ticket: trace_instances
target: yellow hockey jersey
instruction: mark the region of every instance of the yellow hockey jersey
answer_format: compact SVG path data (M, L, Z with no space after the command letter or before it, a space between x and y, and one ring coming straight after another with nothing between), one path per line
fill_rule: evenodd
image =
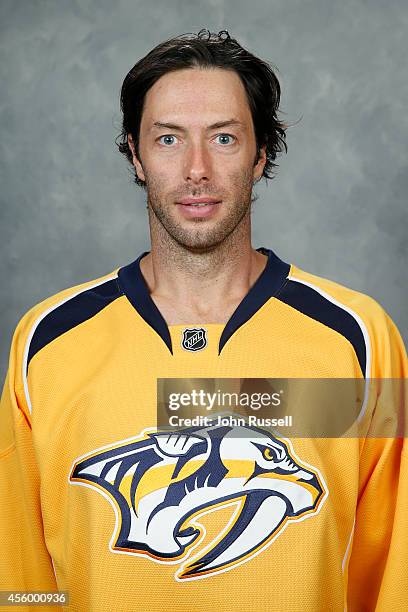
M69 600L64 609L77 611L262 612L374 611L395 612L408 610L408 458L406 437L310 437L281 438L259 428L246 428L246 436L234 435L234 427L203 424L163 434L157 424L157 382L163 379L349 378L366 380L407 377L407 355L398 329L383 308L370 297L285 263L271 249L259 248L268 257L266 267L226 324L167 325L150 295L139 266L140 258L106 275L59 292L31 308L20 320L14 332L0 410L0 591L68 591Z

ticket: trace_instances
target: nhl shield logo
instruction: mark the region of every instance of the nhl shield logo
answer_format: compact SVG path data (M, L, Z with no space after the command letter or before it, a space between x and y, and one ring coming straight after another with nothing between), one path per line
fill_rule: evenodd
M206 329L202 328L188 328L184 330L183 329L182 346L185 350L192 351L198 351L204 349L207 345L207 340Z

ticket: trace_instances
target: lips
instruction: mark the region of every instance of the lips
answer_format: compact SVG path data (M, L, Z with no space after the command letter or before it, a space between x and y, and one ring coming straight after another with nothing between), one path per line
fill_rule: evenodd
M209 219L216 215L222 201L209 196L202 196L198 198L191 197L186 197L177 202L178 207L185 219L193 220L196 219Z
M202 196L198 198L196 198L188 197L184 198L177 202L179 204L186 206L194 206L215 204L220 202L220 200L213 198L209 196Z

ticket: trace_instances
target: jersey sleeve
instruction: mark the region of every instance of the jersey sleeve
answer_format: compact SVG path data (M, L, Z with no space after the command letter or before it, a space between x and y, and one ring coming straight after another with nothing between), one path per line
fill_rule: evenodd
M9 364L2 392L0 407L0 517L0 590L37 591L56 591L57 587L51 558L46 547L43 528L40 495L40 479L34 450L30 414L24 392L22 369L22 360L30 318L25 315L16 327L11 345Z
M405 420L405 431L391 437L367 437L363 443L360 460L360 486L348 573L348 612L375 612L401 612L408 609L408 470L407 425ZM396 326L384 310L375 328L371 330L372 348L372 377L387 379L380 387L375 409L387 413L385 417L404 421L407 415L406 395L408 370L407 356L403 341ZM395 393L389 391L394 382L395 380Z

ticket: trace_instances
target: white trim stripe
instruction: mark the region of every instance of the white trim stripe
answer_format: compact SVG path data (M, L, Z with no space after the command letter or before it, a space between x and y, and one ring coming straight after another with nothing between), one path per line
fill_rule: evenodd
M356 517L354 517L353 523L348 542L344 556L342 562L342 573L344 573L346 564L351 546L352 539L354 534L356 519Z
M364 338L366 351L365 384L364 398L360 412L356 420L358 424L364 415L367 405L369 385L368 382L370 378L371 366L371 354L370 341L368 331L362 319L357 313L347 306L337 300L332 296L322 289L314 284L289 274L288 279L305 285L311 288L329 301L342 309L351 315L356 321L360 328Z
M53 305L43 312L41 314L34 323L27 338L22 363L22 377L27 405L31 415L32 413L32 406L28 388L27 373L27 363L30 346L32 339L37 328L41 321L51 312L80 294L85 292L88 290L103 284L118 277L117 271L110 276L106 277L102 280L86 286L75 293L70 295L66 298Z

